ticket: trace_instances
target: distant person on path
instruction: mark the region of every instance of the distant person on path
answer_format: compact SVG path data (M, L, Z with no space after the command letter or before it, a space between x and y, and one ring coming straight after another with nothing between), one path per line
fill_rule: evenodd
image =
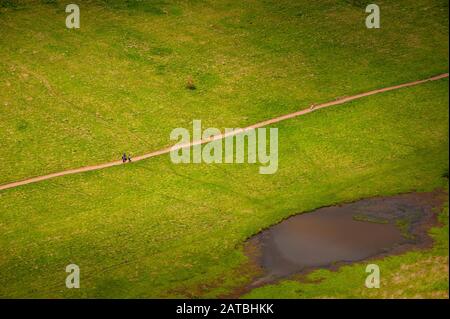
M127 157L126 153L123 153L122 158L123 163L125 163L127 161Z
M128 155L128 162L131 162L131 157L132 156Z

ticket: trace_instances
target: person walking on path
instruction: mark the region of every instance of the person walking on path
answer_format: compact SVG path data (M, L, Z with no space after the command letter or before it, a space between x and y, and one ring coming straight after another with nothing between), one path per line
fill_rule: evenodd
M122 157L122 161L124 164L127 160L127 156L126 153L123 153Z
M128 155L128 162L131 162L131 157L132 156Z

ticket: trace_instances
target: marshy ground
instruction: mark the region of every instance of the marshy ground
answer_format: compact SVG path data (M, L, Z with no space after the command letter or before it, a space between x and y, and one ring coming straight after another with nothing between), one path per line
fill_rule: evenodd
M251 251L252 257L263 270L263 275L255 280L250 286L258 286L272 282L297 274L303 274L320 268L335 269L339 265L395 254L418 248L430 248L432 240L428 233L429 229L437 224L437 216L443 205L448 195L441 190L429 193L412 193L388 197L379 197L361 200L351 203L321 208L313 211L293 216L271 227L252 237L247 243L247 251Z

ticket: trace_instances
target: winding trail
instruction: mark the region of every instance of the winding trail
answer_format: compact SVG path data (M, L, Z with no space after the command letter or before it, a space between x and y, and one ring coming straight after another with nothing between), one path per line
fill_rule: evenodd
M169 153L170 151L206 143L216 140L222 139L226 137L236 135L241 133L247 131L266 126L296 117L310 113L323 108L343 104L350 101L377 94L403 88L414 86L428 82L450 77L448 72L425 79L406 83L394 86L382 88L351 96L341 98L328 102L322 104L314 105L306 109L284 115L254 124L245 128L235 130L226 134L219 134L205 140L200 140L166 148L142 155L134 157L133 161L140 161L149 158ZM0 185L0 191L20 186L50 179L62 176L97 170L125 164L120 160L116 161L90 166L67 170L46 175L31 178L6 184Z

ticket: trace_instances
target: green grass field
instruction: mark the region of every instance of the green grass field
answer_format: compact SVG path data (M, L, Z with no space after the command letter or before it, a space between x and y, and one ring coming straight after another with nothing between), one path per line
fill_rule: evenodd
M65 29L65 3L57 1L1 1L0 12L0 123L2 151L0 155L0 183L75 167L118 159L123 151L139 154L170 145L169 134L174 127L189 127L192 119L201 119L205 125L221 128L240 127L338 97L423 78L448 71L448 1L417 0L412 9L409 1L380 1L379 5L384 8L382 30L365 29L364 2L354 0L328 1L173 1L83 1L81 5L81 27L78 31ZM194 91L185 89L186 80L191 75L198 89Z
M240 247L247 237L289 215L322 206L376 195L401 193L413 190L429 190L446 185L446 179L441 177L448 169L448 115L447 80L370 98L288 121L279 125L280 136L279 169L275 175L259 175L257 165L225 165L221 164L177 165L171 163L168 155L129 165L42 182L0 193L2 205L1 224L1 295L19 297L31 296L48 297L75 296L104 297L125 297L216 296L245 282L252 273L239 270L245 260ZM83 289L72 291L64 288L65 264L77 263L83 271Z
M9 1L0 1L0 184L56 171L118 159L123 151L136 155L173 144L168 135L174 127L191 127L192 119L201 119L205 127L240 127L339 97L448 72L448 2L435 0L405 1L380 1L383 28L374 31L364 28L364 1L192 1L82 1L80 30L65 29L65 3L57 1ZM260 175L256 164L173 164L167 155L123 166L59 178L0 192L0 297L92 297L222 297L249 283L257 271L243 254L243 242L257 232L289 216L324 206L368 197L448 187L448 137L449 122L448 79L354 101L277 124L279 131L279 169L275 175ZM387 285L376 291L363 288L365 273L362 263L346 267L337 272L319 271L309 275L321 283L303 283L291 280L253 290L245 297L376 297L448 297L448 208L441 215L442 226L432 230L437 243L431 250L411 252L379 261ZM66 265L74 263L81 267L81 289L65 289ZM198 89L189 91L185 87L187 78L192 77Z

